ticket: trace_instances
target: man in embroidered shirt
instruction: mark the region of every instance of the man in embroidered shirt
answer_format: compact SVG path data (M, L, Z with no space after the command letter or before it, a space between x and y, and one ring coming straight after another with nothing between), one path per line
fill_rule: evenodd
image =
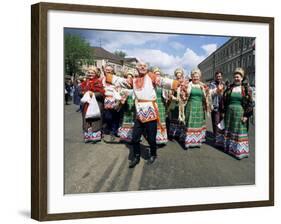
M129 164L129 168L135 167L140 161L140 140L142 135L146 132L147 140L150 146L150 157L148 161L149 165L153 163L157 157L156 135L157 133L157 124L160 122L158 108L156 101L157 96L156 93L156 85L166 89L177 89L180 83L178 81L158 76L152 72L148 72L148 67L146 63L141 62L138 63L136 68L138 72L138 76L133 78L123 78L112 75L106 75L106 81L115 85L119 85L124 88L132 88L134 92L135 97L136 113L136 120L134 124L132 141L134 157Z

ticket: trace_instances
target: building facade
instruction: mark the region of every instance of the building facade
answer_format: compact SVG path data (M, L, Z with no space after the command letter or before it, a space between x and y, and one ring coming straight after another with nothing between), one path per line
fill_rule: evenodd
M234 71L236 67L241 67L244 69L248 79L251 86L255 86L255 38L251 37L232 37L224 44L214 52L201 62L198 66L202 73L203 81L208 82L214 79L214 75L216 71L221 71L224 75L224 80L232 81L233 70Z

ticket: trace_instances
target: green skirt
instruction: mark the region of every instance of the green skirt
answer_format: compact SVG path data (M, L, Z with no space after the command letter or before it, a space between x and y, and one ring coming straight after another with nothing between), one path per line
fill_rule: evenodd
M205 113L203 107L203 105L201 101L188 101L186 108L185 117L186 115L186 121L185 142L185 146L186 148L194 146L201 146L202 142L206 141L205 140L206 130L206 120Z
M242 122L241 119L243 116L244 111L241 105L237 104L230 104L227 109L226 111L224 120L225 124L225 129L224 131L220 131L218 136L217 139L217 143L222 146L224 147L225 152L226 152L232 155L238 159L240 159L245 158L249 156L249 148L248 135L247 124Z
M128 96L127 100L123 108L122 108L124 112L122 125L121 126L118 130L118 136L120 137L120 141L129 142L133 141L132 140L132 136L134 123L135 117L135 106L134 101L131 95L129 96Z
M160 120L160 125L158 122L157 128L156 143L159 144L166 144L168 141L166 123L166 108L164 102L164 100L162 96L162 89L158 88L157 91L157 98L156 102L158 107L158 111Z

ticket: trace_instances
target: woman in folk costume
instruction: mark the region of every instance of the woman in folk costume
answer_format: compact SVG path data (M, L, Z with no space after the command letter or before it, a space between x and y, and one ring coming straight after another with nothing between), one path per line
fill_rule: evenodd
M123 113L123 119L122 124L118 131L118 136L120 137L120 141L125 142L131 142L132 140L132 136L134 123L135 117L135 107L133 91L134 90L130 89L122 88L120 94L122 98L121 100ZM125 71L124 78L128 79L132 79L134 76L134 72L131 70Z
M150 146L150 157L148 163L153 163L157 157L157 146L156 141L157 127L157 123L160 123L160 120L158 108L156 101L157 96L156 93L156 86L158 86L169 89L176 89L180 84L178 81L158 76L151 72L148 72L148 67L146 63L140 62L137 65L138 77L129 78L127 79L108 74L106 76L106 81L115 85L120 85L125 88L133 89L135 97L136 113L136 118L133 129L133 135L132 139L134 158L129 164L129 168L135 167L140 161L140 140L142 135L146 132L147 140Z
M87 111L90 107L90 103L92 102L92 99L94 96L97 102L98 108L95 108L95 110L99 110L100 114L102 114L103 109L104 89L103 84L98 71L96 67L90 66L87 72L87 79L81 83L81 93L83 96L81 100L81 103L83 103L82 108L82 125L85 143L90 142L96 142L101 140L102 135L101 131L102 127L102 120L101 116L90 118L92 117L87 118Z
M108 83L104 83L105 88L104 109L104 121L106 125L104 133L105 134L104 139L107 142L114 142L116 137L118 136L118 131L120 120L120 109L121 107L120 102L121 98L120 93L121 88L117 85L115 86ZM104 74L112 75L114 72L113 67L110 65L106 65L103 70L104 70Z
M207 85L206 85L200 81L201 77L201 71L198 69L193 69L191 73L191 77L192 81L188 83L185 96L186 96L185 119L185 124L186 126L184 143L186 149L190 147L200 147L205 140L206 128L206 112L210 113L212 109L211 98Z
M168 134L170 139L173 139L177 137L179 138L185 134L185 127L183 117L179 116L184 114L184 107L185 103L180 96L179 88L178 90L174 91L170 90L168 94L169 94L168 103L167 114L168 112L168 126L169 126L168 130ZM183 69L179 68L177 68L174 72L175 78L180 81L184 81L184 73ZM180 107L182 110L181 114L179 111Z
M161 87L157 87L156 89L156 93L157 97L156 102L157 103L160 120L160 121L157 125L157 129L156 142L158 145L162 145L167 143L168 141L166 123L166 113L165 100L164 96L165 97L164 93L165 93ZM159 68L155 67L152 71L155 75L160 76L161 76L161 72Z
M224 115L224 124L225 128L223 133L221 130L221 134L218 140L224 147L225 152L233 156L238 159L242 159L249 156L248 126L248 122L251 115L252 117L254 104L252 97L252 92L250 86L242 81L244 77L244 70L241 68L236 68L233 76L234 82L224 91L222 100L221 109Z

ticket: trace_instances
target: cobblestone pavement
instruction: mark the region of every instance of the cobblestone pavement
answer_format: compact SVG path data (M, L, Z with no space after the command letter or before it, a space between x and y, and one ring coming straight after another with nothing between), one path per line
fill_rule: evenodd
M175 141L169 143L165 146L158 149L158 159L151 165L146 164L146 157L148 149L148 145L144 140L142 148L143 157L138 165L133 169L128 169L128 158L132 150L130 145L120 144L109 144L102 141L95 144L85 144L83 141L81 127L81 114L76 112L77 106L68 104L65 108L65 130L64 139L65 143L64 154L64 170L65 194L74 193L107 192L129 191L163 189L206 187L240 185L255 184L255 151L254 130L252 125L250 129L250 157L240 161L215 148L210 144L206 143L200 148L185 150ZM207 125L210 127L210 120Z

